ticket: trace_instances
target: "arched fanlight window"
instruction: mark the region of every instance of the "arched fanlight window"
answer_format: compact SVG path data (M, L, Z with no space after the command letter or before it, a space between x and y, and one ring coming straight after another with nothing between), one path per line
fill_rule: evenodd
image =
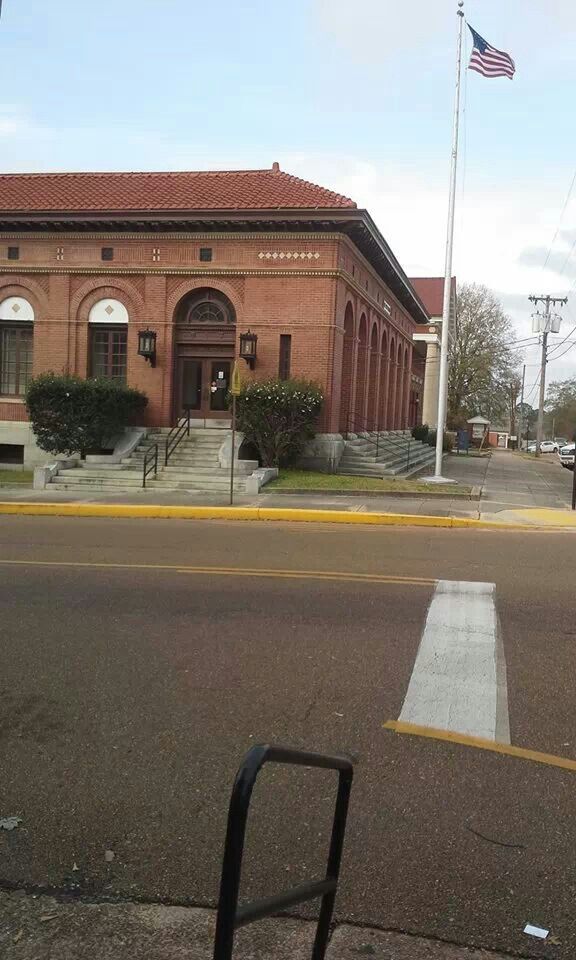
M24 297L12 296L0 301L0 396L24 397L31 376L33 363L34 311L32 305Z
M210 288L202 288L187 295L179 304L176 311L176 323L180 325L201 327L212 326L226 326L235 324L236 320L234 309L227 297L219 292Z
M91 307L88 318L90 327L89 348L89 375L93 377L101 377L125 382L127 377L127 337L129 318L128 310L123 303L113 298L102 298Z

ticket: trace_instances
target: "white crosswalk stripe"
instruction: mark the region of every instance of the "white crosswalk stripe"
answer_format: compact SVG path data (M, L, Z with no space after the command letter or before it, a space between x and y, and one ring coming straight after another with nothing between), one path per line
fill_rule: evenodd
M429 609L425 627L400 717L400 721L510 743L507 693L506 668L495 601L495 584L457 581L438 581Z

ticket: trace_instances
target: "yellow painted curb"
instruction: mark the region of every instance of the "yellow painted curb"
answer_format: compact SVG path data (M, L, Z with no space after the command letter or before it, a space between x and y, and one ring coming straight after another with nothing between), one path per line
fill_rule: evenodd
M270 521L381 526L406 526L453 529L464 528L473 529L530 531L559 529L533 526L535 525L462 518L388 513L360 513L337 510L243 507L197 506L175 505L79 503L73 502L56 503L16 502L0 502L0 515L125 518L251 521Z
M417 725L401 721L388 721L383 724L383 727L398 734L437 740L442 742L475 748L482 750L572 771L576 771L576 760L516 746L500 742L458 733L452 731Z

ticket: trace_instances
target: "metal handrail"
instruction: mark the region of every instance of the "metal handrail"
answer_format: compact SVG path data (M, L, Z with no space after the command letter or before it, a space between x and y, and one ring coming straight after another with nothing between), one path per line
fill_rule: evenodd
M146 449L143 462L143 470L142 487L145 488L147 477L153 472L156 479L158 468L158 443L152 444Z
M322 901L311 960L324 960L327 947L338 882L353 775L353 764L348 758L311 753L273 745L257 745L249 751L238 771L232 791L229 808L221 880L213 958L217 960L232 960L235 929L298 904L320 897ZM259 771L268 762L290 764L336 770L340 772L325 879L301 884L287 891L238 907L238 903L247 819L251 796Z
M361 432L366 436L362 437L376 446L376 458L378 457L380 445L385 443L402 447L403 453L405 441L391 436L389 431L386 438L381 437L381 431L379 425L368 427L368 421L364 418L359 418L355 415L349 414L347 420L346 438L349 439L350 433L359 431L350 429L359 421L364 428ZM410 466L410 458L412 443L416 443L421 441L414 441L411 436L408 440L406 469L408 470ZM369 434L376 434L375 441Z
M167 465L170 457L185 435L189 436L190 432L190 410L187 410L186 414L182 417L170 431L165 442L165 449L164 464Z

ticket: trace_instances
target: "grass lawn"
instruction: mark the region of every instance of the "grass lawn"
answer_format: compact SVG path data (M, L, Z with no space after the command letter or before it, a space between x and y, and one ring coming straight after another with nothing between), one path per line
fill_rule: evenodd
M388 478L344 476L293 469L281 469L277 480L272 481L264 487L265 492L282 489L298 490L355 491L367 491L429 493L438 492L438 488L418 480L411 480ZM469 487L458 484L454 489L454 495L470 493Z
M8 470L0 468L0 486L31 486L33 481L33 471L27 470Z

